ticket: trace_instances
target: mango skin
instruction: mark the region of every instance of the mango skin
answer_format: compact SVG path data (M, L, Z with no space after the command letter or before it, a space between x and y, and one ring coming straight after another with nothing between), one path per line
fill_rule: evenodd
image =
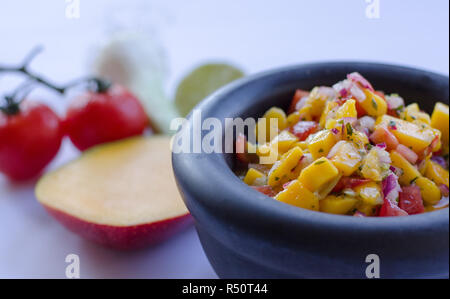
M164 241L189 226L193 224L193 220L190 214L183 215L153 223L130 226L113 226L88 222L63 212L44 205L45 210L65 227L70 231L88 240L107 247L124 251L140 249L157 244Z
M305 187L303 185L300 181L296 180L289 184L289 185L286 189L278 194L275 198L277 200L298 207L315 211L319 211L319 198L315 194L311 192Z

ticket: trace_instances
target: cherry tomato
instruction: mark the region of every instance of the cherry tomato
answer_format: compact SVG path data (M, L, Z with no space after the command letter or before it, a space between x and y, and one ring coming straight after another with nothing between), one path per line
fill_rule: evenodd
M299 141L303 141L307 139L308 136L316 132L317 132L318 128L319 128L318 123L317 123L313 121L300 121L297 123L289 129L290 132L296 136L299 140Z
M421 194L420 188L417 186L412 185L412 186L403 187L399 197L399 207L405 211L410 215L415 214L423 213L425 211Z
M62 137L61 123L59 117L46 105L34 102L26 101L20 104L18 111L11 113L0 112L0 171L12 180L21 181L32 178L39 174L45 167L55 156L60 148Z
M117 140L136 135L142 134L149 124L149 120L139 100L130 92L124 87L117 85L112 85L107 90L99 92L92 91L88 91L74 100L68 109L64 123L64 127L67 134L75 146L81 150L85 150L95 145L103 143Z

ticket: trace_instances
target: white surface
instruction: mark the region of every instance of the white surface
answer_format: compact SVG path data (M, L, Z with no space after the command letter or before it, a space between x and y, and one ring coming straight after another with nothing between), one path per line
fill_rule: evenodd
M36 60L32 67L55 81L62 83L87 73L90 54L98 41L116 24L111 19L126 8L139 7L140 14L135 13L133 26L139 26L158 35L166 48L170 71L167 85L168 93L173 95L173 88L184 73L203 60L226 60L241 66L249 73L284 65L311 61L348 59L378 61L415 66L446 74L449 72L449 27L448 0L421 1L380 0L381 19L369 19L365 17L366 0L335 1L331 0L299 1L223 0L132 1L80 0L80 19L66 19L65 14L65 1L27 1L21 0L9 1L1 0L0 5L0 62L18 62L36 44L45 45L45 51ZM81 277L212 278L216 277L203 252L193 228L165 243L150 249L131 253L116 252L102 248L82 240L63 229L37 204L33 195L33 183L13 186L0 176L0 277L64 277L66 254L75 253L81 257ZM61 113L67 101L40 89L32 97L46 101ZM78 155L66 141L52 168ZM11 90L20 78L0 76L0 93Z

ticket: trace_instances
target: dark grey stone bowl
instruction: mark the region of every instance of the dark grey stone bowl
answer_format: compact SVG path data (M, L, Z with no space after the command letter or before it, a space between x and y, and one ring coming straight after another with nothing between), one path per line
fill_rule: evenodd
M366 257L370 254L377 254L380 259L380 278L449 278L449 209L408 217L360 218L327 214L302 209L279 202L253 190L240 181L232 171L234 159L232 154L185 154L173 154L173 168L181 194L194 219L203 248L217 274L222 278L366 278ZM431 112L436 101L449 102L449 79L445 76L416 69L384 64L353 62L327 62L293 66L266 72L241 79L221 89L203 101L197 108L202 110L202 118L215 117L221 119L228 117L258 117L271 106L287 107L296 88L309 89L317 85L331 85L343 79L348 72L359 71L378 89L390 93L398 93L409 102L418 101L423 109Z

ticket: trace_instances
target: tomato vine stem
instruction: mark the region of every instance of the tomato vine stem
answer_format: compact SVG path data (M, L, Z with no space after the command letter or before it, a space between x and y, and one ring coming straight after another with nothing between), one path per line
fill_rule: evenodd
M86 77L75 80L63 86L59 86L51 82L39 75L29 70L30 64L38 54L42 52L43 48L41 45L34 48L27 54L22 63L17 66L6 66L0 65L0 73L18 73L24 75L30 80L26 82L27 87L30 87L32 82L40 84L62 95L66 93L69 89L82 84L86 84L88 90L99 93L107 92L111 85L109 81L95 77ZM25 95L22 95L18 100L18 93L25 87L21 85L10 95L4 97L6 104L5 106L0 106L0 111L9 115L16 114L19 112L19 106L25 97L31 90L27 90Z
M22 74L26 76L30 79L55 91L61 94L65 94L67 90L74 87L84 83L88 85L89 89L98 92L106 92L112 84L106 80L94 77L88 77L75 80L63 86L59 86L36 74L29 70L29 66L36 56L42 52L43 48L41 45L32 49L19 66L4 66L0 65L0 73L18 73Z

